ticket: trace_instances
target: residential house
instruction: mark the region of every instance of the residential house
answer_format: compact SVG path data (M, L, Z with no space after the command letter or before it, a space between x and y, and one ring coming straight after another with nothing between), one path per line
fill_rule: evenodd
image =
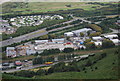
M6 56L9 57L16 57L16 52L15 47L7 47L6 50Z
M102 43L101 41L98 41L93 43L97 46L100 45L101 47Z
M17 56L26 56L27 54L27 50L29 49L29 45L23 45L25 46L21 45L16 47L17 51Z

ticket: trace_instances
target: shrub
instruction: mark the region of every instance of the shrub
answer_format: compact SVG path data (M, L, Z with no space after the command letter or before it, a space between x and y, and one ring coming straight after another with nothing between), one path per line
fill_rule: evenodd
M102 32L102 31L101 27L98 26L94 24L88 24L88 28L89 27L98 32Z
M73 52L75 50L72 48L65 48L63 51L63 52L68 53Z
M104 41L103 39L102 46L104 48L108 48L116 46L115 45L111 40L105 39Z

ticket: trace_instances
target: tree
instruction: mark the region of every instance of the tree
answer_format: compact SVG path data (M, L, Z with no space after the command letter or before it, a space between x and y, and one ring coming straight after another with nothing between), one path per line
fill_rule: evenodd
M80 32L80 36L83 37L84 37L84 33Z
M38 56L37 57L33 59L33 65L40 64L44 63L43 62L43 61L42 57Z
M90 37L99 36L102 34L100 32L97 32L89 34Z
M50 34L49 37L49 39L52 39L56 38L56 35L54 34Z
M42 55L48 55L53 54L60 53L60 50L58 49L51 49L47 50L48 49L44 50L41 54Z
M84 42L86 43L91 42L91 39L86 39Z
M88 24L88 28L89 27L98 32L102 32L102 31L101 27L100 27L95 24Z
M2 60L8 59L7 58L7 57L5 53L2 53Z
M85 66L91 66L92 65L92 61L90 60L87 61Z
M67 35L66 40L70 40L70 37L68 36Z
M67 7L71 7L70 3L69 5L64 5Z
M39 39L45 40L43 39L48 39L48 35L42 35L44 36L40 36L40 38Z
M102 46L104 48L108 48L116 46L115 45L111 40L107 39L105 39L104 41L103 39Z
M38 75L44 75L46 71L42 69L39 70L35 73Z
M95 49L96 47L94 43L95 42L90 42L86 43L86 48L89 49Z
M72 48L65 48L63 51L63 52L68 53L73 52L75 50Z
M16 72L13 74L17 76L28 77L32 77L36 74L35 73L34 71L26 70L21 70L23 71Z

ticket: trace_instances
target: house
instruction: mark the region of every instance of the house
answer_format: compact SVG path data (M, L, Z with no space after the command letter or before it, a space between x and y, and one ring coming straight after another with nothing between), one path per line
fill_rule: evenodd
M6 56L9 57L16 57L16 52L15 47L7 47L6 50Z
M103 38L99 36L95 37L92 37L93 40L98 41L103 40Z
M11 22L15 21L16 18L11 18L10 20Z
M68 32L64 33L64 36L68 36L69 37L74 36L74 33L72 32Z
M105 38L113 39L114 38L118 38L118 35L117 34L114 34L110 35L104 35Z
M41 44L48 43L48 40L35 40L35 44Z
M98 41L93 43L97 46L100 45L101 47L102 43L103 42Z
M78 49L72 44L74 43L68 42L64 44L64 48L71 48Z
M36 53L36 51L32 49L27 49L26 52L27 55L31 55Z
M76 36L80 36L80 33L88 34L87 33L89 30L91 33L92 29L88 28L82 28L84 29L80 29L78 30L72 31Z
M64 43L65 39L63 38L59 39L52 39L52 42L57 43Z
M26 56L27 54L27 49L29 49L29 46L28 45L24 45L24 46L21 45L16 47L17 55L18 56Z

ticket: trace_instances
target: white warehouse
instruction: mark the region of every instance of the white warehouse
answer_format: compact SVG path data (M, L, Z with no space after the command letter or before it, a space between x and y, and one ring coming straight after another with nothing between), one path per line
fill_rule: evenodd
M65 36L71 37L74 36L74 33L72 32L68 32L64 33L64 37Z
M105 38L113 39L115 36L117 39L118 35L114 34L110 35L104 35Z
M85 35L88 31L92 31L92 29L88 28L84 28L82 29L77 30L73 31L72 31L75 35L79 36L81 34L79 33L84 33Z

